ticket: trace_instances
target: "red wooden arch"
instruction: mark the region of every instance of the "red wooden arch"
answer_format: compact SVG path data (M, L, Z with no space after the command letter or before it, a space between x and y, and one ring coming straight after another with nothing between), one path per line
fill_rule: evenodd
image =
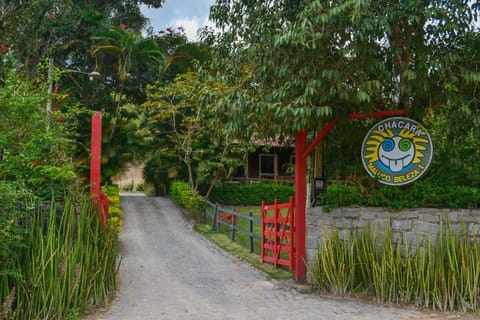
M328 134L335 125L342 119L338 115L336 118L327 123L314 140L307 147L307 134L306 130L297 131L295 145L295 233L295 244L296 248L295 257L295 279L300 282L305 281L306 275L306 256L305 251L306 245L306 187L307 183L306 168L306 159L315 148ZM403 108L398 110L393 110L374 112L366 114L364 113L353 113L349 115L349 119L354 119L375 118L389 116L400 116L406 114Z

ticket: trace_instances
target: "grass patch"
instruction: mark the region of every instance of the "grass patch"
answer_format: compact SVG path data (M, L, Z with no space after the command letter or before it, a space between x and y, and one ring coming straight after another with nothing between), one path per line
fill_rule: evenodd
M222 208L229 210L236 209L240 214L244 216L248 216L249 212L252 212L254 218L261 220L261 206L222 206ZM238 231L235 234L235 243L236 243L245 248L249 248L249 236L245 234ZM249 221L240 217L239 217L237 226L245 230L249 230ZM261 241L254 239L254 253L259 256L261 253ZM220 233L224 234L225 236L230 237L231 235L231 229L227 226L221 225L220 229ZM253 233L261 236L262 229L261 225L257 223L253 223ZM207 216L204 222L210 226L212 225L212 218ZM206 207L210 215L213 215L214 208L210 207Z
M250 253L248 249L237 243L231 241L228 235L214 231L212 231L209 225L201 224L196 224L194 227L195 230L204 236L223 250L249 263L256 268L266 273L272 279L292 279L292 274L281 268L276 268L272 265L262 263L259 255L255 253Z

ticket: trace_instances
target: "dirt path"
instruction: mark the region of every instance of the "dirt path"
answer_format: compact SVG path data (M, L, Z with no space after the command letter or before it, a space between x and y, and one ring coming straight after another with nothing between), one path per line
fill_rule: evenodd
M297 293L274 281L269 281L264 274L221 251L192 230L178 209L169 199L137 196L121 196L121 206L124 212L124 225L120 238L121 245L120 252L123 257L120 273L120 282L118 295L107 312L90 316L85 319L140 319L144 320L157 319L324 319L332 320L373 319L465 319L458 315L440 315L399 308L390 308L364 304L356 302L327 299L315 295Z

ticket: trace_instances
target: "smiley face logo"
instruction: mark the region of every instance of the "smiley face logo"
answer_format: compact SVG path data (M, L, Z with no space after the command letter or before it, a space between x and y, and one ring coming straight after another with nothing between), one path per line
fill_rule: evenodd
M365 168L370 176L377 178L379 182L390 185L402 185L410 183L419 178L428 168L431 162L433 151L432 143L429 135L425 128L411 119L396 117L381 121L371 129L365 138L362 147L362 160Z
M396 137L390 138L385 139L379 147L378 150L378 155L379 161L393 172L399 172L406 168L410 165L414 158L415 154L415 148L413 142L408 138L404 138L397 136Z

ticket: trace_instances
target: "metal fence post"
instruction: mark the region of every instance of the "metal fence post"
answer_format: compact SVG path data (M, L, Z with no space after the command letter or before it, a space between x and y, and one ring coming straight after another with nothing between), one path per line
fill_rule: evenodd
M250 252L253 253L254 251L254 246L253 229L253 213L251 212L249 212L249 244Z
M213 216L211 229L214 230L215 228L215 224L217 219L218 213L218 203L215 203L214 210L214 214Z
M234 241L235 239L235 220L237 216L236 214L237 212L235 208L232 211L231 227L231 240Z

